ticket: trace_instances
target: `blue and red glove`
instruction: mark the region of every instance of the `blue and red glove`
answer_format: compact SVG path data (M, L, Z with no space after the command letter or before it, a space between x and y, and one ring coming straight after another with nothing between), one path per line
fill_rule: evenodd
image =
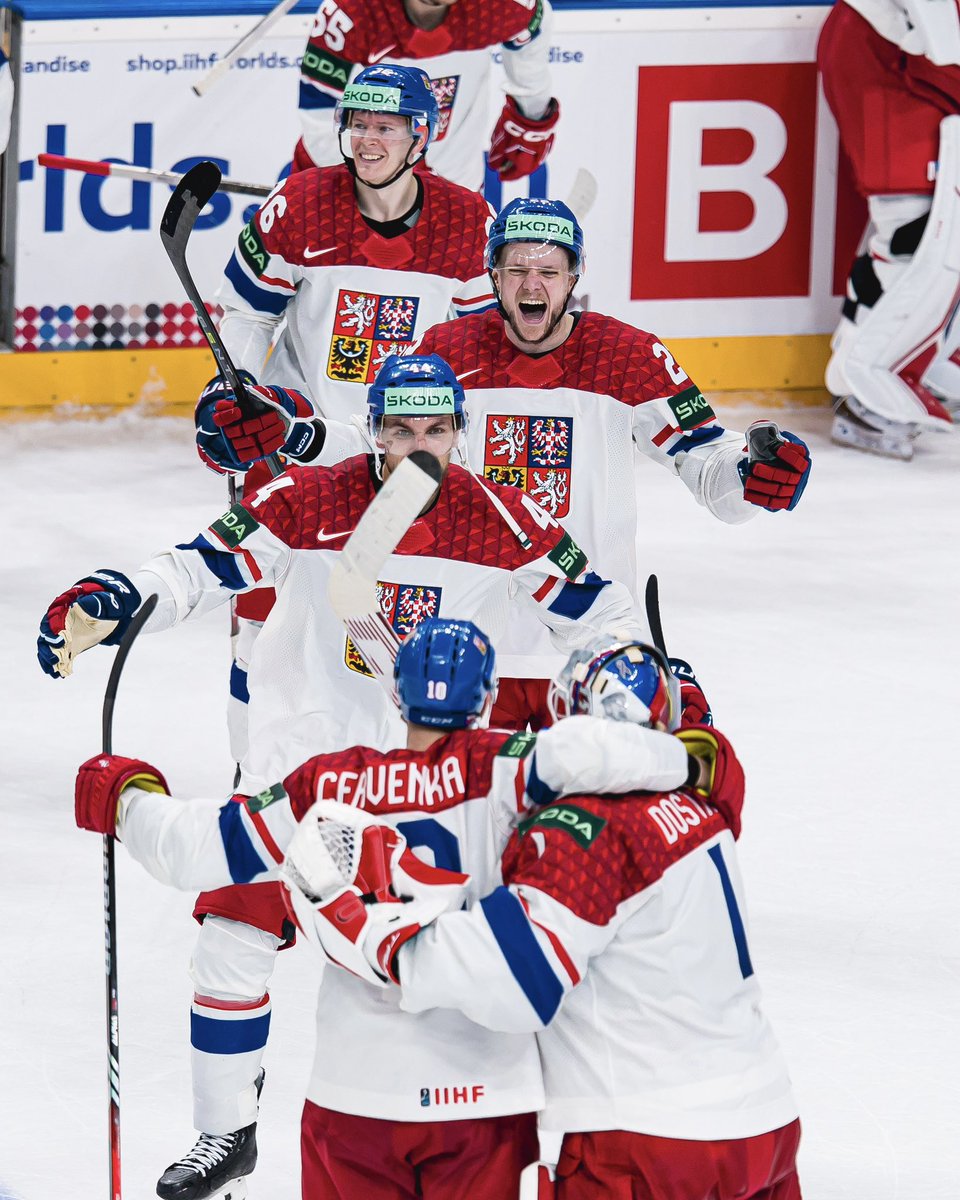
M135 785L149 791L161 792L169 795L169 788L162 774L148 763L116 755L100 754L86 761L79 769L75 786L75 820L79 828L115 836L118 805L120 794L126 786Z
M713 719L709 704L691 667L685 660L672 657L668 659L671 671L680 683L681 715L681 726L701 725L713 726Z
M41 622L38 640L38 659L44 672L54 678L64 677L72 673L72 661L76 655L96 644L114 645L119 643L132 617L142 602L139 592L130 580L119 572L103 569L80 580L50 603Z
M229 384L219 376L206 385L198 400L195 415L198 455L209 468L221 474L244 471L254 464L277 452L296 461L309 461L322 447L322 424L315 416L312 404L297 390L259 385L248 372L240 372L241 380L247 388L249 398L259 406L259 411L246 416Z
M744 500L771 511L791 510L796 506L806 485L810 473L811 461L808 447L801 439L786 431L781 432L775 422L765 420L755 422L748 427L746 435L748 457L741 460L738 467L743 485Z
M513 97L508 95L503 109L492 134L488 162L491 169L496 171L501 180L513 180L530 175L546 160L556 137L553 131L559 120L560 106L555 98L551 99L545 114L537 120L526 117Z

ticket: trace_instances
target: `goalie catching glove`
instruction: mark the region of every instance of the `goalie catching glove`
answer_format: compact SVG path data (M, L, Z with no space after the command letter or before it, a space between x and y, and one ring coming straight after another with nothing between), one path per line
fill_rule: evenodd
M741 460L738 467L743 486L744 499L748 502L772 511L791 510L796 506L806 485L811 467L809 449L803 441L789 432L781 432L773 421L756 421L747 428L746 435L748 457Z
M144 790L170 794L165 778L156 768L143 761L110 754L102 753L84 762L79 769L75 786L75 817L77 827L95 832L116 836L118 809L121 792L128 786L136 786Z
M127 577L118 572L102 569L80 580L50 603L41 621L37 647L38 659L44 672L54 678L65 678L71 674L75 657L96 644L118 645L141 602L140 593Z
M241 472L278 451L286 458L300 462L311 461L323 446L323 424L315 415L309 400L298 391L281 387L258 385L252 375L242 370L239 375L248 392L242 405L228 383L219 376L208 383L198 399L195 415L197 451L205 465L220 474ZM251 401L258 407L256 412L250 413Z
M508 96L492 135L488 161L489 167L498 173L500 180L512 180L531 175L546 159L554 142L554 128L559 120L560 108L558 101L552 97L543 116L536 120L526 116L512 96Z
M461 907L469 877L430 866L410 851L402 834L358 809L331 801L317 801L303 817L289 846L280 872L285 901L295 923L329 960L379 988L399 981L395 960L400 947L440 914Z

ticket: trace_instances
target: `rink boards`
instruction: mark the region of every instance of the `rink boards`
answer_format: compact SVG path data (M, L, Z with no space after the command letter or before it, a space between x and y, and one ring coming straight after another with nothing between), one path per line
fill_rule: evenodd
M503 185L488 176L487 197L496 206L518 194L565 196L582 167L598 180L598 199L585 219L588 271L582 286L587 305L657 332L703 389L820 389L829 331L836 323L842 281L863 225L863 213L838 170L836 130L818 87L814 48L827 7L559 6L551 49L553 80L564 114L549 164L524 184ZM186 401L212 373L204 342L156 235L168 188L41 169L35 156L43 151L177 171L211 157L233 178L272 184L285 170L299 129L296 111L297 64L312 17L308 10L288 16L202 100L190 88L253 22L253 16L100 16L35 20L29 3L22 33L14 350L0 361L0 407L32 408L67 402L120 406L146 399ZM249 206L243 197L219 196L190 241L190 262L202 294L211 298ZM502 73L496 70L490 118L499 110ZM143 11L148 6L116 2L111 12ZM71 12L68 1L51 11Z

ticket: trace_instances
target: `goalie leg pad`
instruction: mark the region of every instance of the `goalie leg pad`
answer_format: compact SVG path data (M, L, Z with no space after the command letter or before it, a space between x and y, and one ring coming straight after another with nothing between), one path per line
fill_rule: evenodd
M834 344L834 355L827 373L828 388L837 395L854 397L868 409L888 421L919 424L926 429L950 427L949 414L921 381L936 355L944 331L960 298L960 181L960 117L952 116L941 122L939 169L932 207L916 252L861 321L844 323ZM872 203L872 213L881 206Z

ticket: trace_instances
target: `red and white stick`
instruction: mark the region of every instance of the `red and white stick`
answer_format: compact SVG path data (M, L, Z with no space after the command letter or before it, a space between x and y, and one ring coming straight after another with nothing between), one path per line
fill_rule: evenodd
M73 170L99 176L117 177L138 181L176 186L183 177L183 173L168 172L126 164L81 159L53 154L42 153L37 156L37 161L40 166L56 170ZM250 184L223 178L218 188L222 191L254 196L267 196L275 185Z

